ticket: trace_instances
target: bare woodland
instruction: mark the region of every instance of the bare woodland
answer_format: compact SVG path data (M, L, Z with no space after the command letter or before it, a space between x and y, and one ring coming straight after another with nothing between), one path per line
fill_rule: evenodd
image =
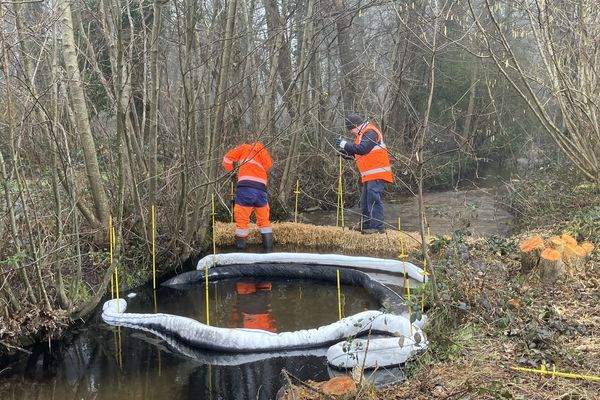
M271 205L283 220L293 208L293 192L298 178L303 192L302 207L335 208L338 166L332 143L344 132L342 115L349 110L365 114L382 127L398 179L388 192L410 191L421 197L427 185L441 182L450 185L472 175L486 162L508 162L523 155L533 141L552 142L591 182L600 183L599 83L598 79L600 18L596 0L522 0L386 1L332 0L280 1L108 0L0 1L0 37L2 52L0 83L0 193L0 312L8 315L30 305L72 311L103 294L114 266L107 262L109 218L116 227L115 263L128 268L132 277L149 273L151 207L155 205L159 260L166 264L185 259L203 247L209 226L211 194L215 194L220 212L228 214L231 178L220 166L222 155L232 146L248 140L261 140L274 156L274 170L270 179ZM344 172L349 204L357 202L358 188L353 164L345 163ZM421 210L424 237L425 211Z

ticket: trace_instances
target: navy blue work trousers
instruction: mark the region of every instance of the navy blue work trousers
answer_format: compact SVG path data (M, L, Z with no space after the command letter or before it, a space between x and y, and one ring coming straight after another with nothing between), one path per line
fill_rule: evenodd
M385 180L373 180L363 183L360 202L362 213L362 230L367 229L384 230L384 213L383 204L381 199L381 195L385 187Z

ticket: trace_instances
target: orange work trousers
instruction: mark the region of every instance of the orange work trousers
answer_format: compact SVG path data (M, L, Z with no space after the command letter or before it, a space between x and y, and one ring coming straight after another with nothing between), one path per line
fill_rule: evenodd
M261 207L243 206L236 203L234 207L235 233L237 237L244 237L248 236L250 219L252 212L254 211L256 217L256 221L261 233L271 233L272 229L269 218L270 208L268 204Z

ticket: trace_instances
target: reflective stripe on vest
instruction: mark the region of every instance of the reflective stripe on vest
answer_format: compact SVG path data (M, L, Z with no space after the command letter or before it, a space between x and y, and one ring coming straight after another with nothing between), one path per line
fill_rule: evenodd
M259 162L253 159L243 159L245 160L241 160L241 164L244 164L249 163L255 165L259 167L264 171L265 169L263 165Z
M372 148L370 152L364 155L355 155L355 158L357 166L361 175L361 180L363 183L368 181L381 179L391 183L393 180L393 176L391 172L391 166L386 145L383 140L381 132L374 125L369 123L363 126L356 138L355 144L360 144L365 133L370 130L376 132L377 136L377 144Z
M360 173L361 175L361 177L366 177L364 176L372 175L389 171L391 172L391 167L384 167L380 168L377 168L365 171Z

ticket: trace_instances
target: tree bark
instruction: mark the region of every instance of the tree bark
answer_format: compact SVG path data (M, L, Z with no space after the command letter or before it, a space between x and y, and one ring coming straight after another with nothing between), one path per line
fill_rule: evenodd
M90 189L95 207L95 215L100 223L107 226L109 217L109 201L103 186L103 181L99 166L96 150L95 140L91 130L83 83L79 69L75 45L75 41L71 8L69 0L58 0L58 7L62 25L62 39L65 64L68 77L74 114L85 160L85 165Z

